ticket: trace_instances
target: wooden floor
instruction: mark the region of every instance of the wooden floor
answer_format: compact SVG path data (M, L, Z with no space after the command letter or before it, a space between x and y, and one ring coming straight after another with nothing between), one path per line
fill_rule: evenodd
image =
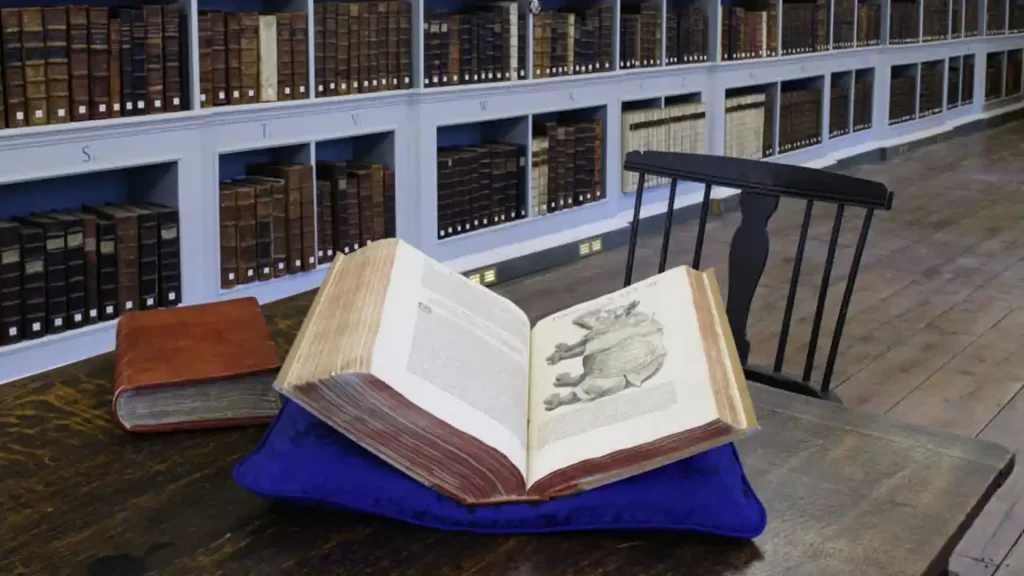
M889 162L853 168L848 173L881 181L895 191L894 210L876 216L856 287L836 369L837 392L846 404L911 422L996 441L1018 452L1018 470L990 503L954 555L950 568L964 576L1024 576L1024 339L1024 123L1020 122L913 151ZM514 299L534 319L621 287L626 251L615 250L497 287L498 291ZM771 253L750 317L751 360L766 363L774 354L803 206L784 202L770 224ZM805 258L786 365L788 372L799 372L808 345L810 325L834 212L832 208L817 209ZM816 356L824 359L862 214L851 209L848 213L832 278L822 342ZM729 240L739 221L738 213L727 213L710 221L702 267L714 266L725 291ZM689 263L695 236L693 223L677 226L670 254L673 265ZM642 239L635 278L649 276L656 268L660 236Z

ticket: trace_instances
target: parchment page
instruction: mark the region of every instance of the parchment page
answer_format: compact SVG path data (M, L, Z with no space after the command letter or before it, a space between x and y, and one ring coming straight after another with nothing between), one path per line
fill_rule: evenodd
M530 323L526 314L508 300L429 259L410 247L399 244L373 357L373 373L411 401L430 413L502 452L526 475L527 459L527 413Z
M709 423L718 418L688 277L684 268L677 268L601 298L552 315L535 325L531 343L531 371L528 484L568 465L635 446Z

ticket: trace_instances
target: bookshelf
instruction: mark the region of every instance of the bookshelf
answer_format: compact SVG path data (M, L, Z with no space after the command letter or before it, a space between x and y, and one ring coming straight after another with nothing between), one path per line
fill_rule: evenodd
M955 56L948 59L946 80L947 79L946 109L951 110L957 107L961 104L962 96L962 82L963 58L960 56Z
M161 15L149 49L160 56L161 68L135 70L133 61L111 60L110 21L123 22L114 0L83 0L80 5L107 9L107 80L97 57L96 92L85 92L86 116L73 116L72 78L85 78L71 63L1 61L9 70L28 65L55 71L43 124L8 126L11 105L27 107L23 84L3 82L5 108L0 133L0 187L8 215L60 209L67 193L55 192L51 181L87 182L116 173L143 183L142 199L163 198L179 215L181 298L185 305L251 295L265 302L314 288L323 280L328 247L337 251L335 219L326 238L321 162L359 162L393 172L393 228L387 229L462 272L490 270L500 263L623 230L632 212L631 184L621 171L621 158L630 146L628 125L637 114L694 116L670 140L681 148L822 166L850 154L909 140L1013 108L1014 78L1024 35L1004 33L922 43L924 0L918 3L918 40L903 45L890 41L892 6L903 0L827 0L820 2L741 0L548 0L535 15L527 2L467 2L460 0L414 0L386 6L376 22L377 57L352 59L353 29L349 19L348 62L338 55L346 40L327 14L356 10L356 22L371 20L368 3L309 0L122 0L129 8ZM220 181L246 175L245 166L261 162L297 163L312 166L314 267L287 275L222 287ZM516 181L516 216L449 237L438 237L438 150L467 136L466 147L493 139L522 147L525 176ZM557 123L594 123L601 144L592 146L600 197L573 203L565 209L535 215L533 141L552 118ZM94 354L112 347L114 323L106 322L0 348L0 382ZM911 116L924 98L917 87L923 62L945 73L944 93L958 76L960 101L937 114L889 125L890 102L903 74L912 78ZM231 14L294 15L253 47L250 30L234 76L240 92L256 82L254 101L243 91L233 103L229 40L213 39L207 29L212 14ZM483 13L509 35L489 54L494 80L444 83L443 73L457 62L464 81L462 16L473 22ZM807 106L815 142L780 150L790 136L784 104L795 89L817 89L817 99ZM949 30L984 30L990 8L977 0L951 0ZM727 16L731 7L741 8L757 35L744 37L758 57L730 59ZM0 42L21 41L22 7L65 8L59 0L18 0L4 4L8 18ZM975 62L998 53L998 102L988 106L972 92L990 69L975 71ZM459 20L459 50L430 35L431 13ZM642 217L665 211L667 185L645 190ZM634 19L640 28L638 65L625 65L630 28ZM67 121L50 123L51 102L65 98L62 72L67 78ZM136 201L117 185L92 202ZM1003 29L1015 30L1016 0L1002 8ZM679 189L677 207L698 202L701 190ZM126 114L126 103L136 99L135 77L146 114ZM108 116L121 94L121 117L102 117L99 107L109 92ZM272 53L270 44L277 46L276 75L259 66ZM795 37L793 14L809 14L806 29ZM276 84L277 99L259 97L264 81ZM178 40L164 23L173 21L178 18ZM847 107L848 133L840 128ZM716 199L734 192L715 189Z
M940 60L921 63L919 72L918 107L918 118L925 118L943 111L943 98L945 78L945 61Z
M1022 75L1024 75L1024 70L1022 70L1022 64L1024 64L1024 55L1020 49L1008 51L1006 57L1005 85L1004 96L1009 97L1019 95L1024 87L1022 84Z
M1006 52L992 52L986 55L985 84L985 101L987 102L999 99L1004 96L1005 87L1004 80L1006 57Z

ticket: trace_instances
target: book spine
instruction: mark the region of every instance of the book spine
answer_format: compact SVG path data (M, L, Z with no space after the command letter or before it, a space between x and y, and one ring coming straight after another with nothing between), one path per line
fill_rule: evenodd
M84 231L81 219L75 218L69 218L65 230L65 264L67 299L67 327L71 329L78 328L88 323L87 294Z
M149 50L147 17L145 12L141 9L130 9L132 34L132 90L135 115L144 115L152 110L152 106L147 106L148 89L147 58Z
M279 277L288 274L288 230L286 184L282 181L277 181L272 186L272 223L273 243L272 247L273 253L274 276Z
M333 227L333 199L331 191L331 183L327 180L317 180L316 185L316 213L318 217L317 224L317 257L318 263L330 262L333 257Z
M239 283L238 272L239 267L237 225L237 205L235 188L229 184L222 183L219 190L220 208L220 234L221 254L220 258L221 276L221 289L233 288Z
M23 225L21 229L22 293L22 310L24 323L22 330L23 339L35 339L45 335L47 323L46 265L45 261L46 253L45 235L41 227Z
M277 44L277 70L278 76L277 80L278 88L277 92L279 100L292 100L295 94L293 64L291 32L291 16L287 14L276 14Z
M28 121L29 126L44 125L48 122L48 100L47 91L45 30L43 20L43 13L41 8L22 8L20 12L21 20L21 33L22 61L27 105Z
M164 77L163 44L163 12L160 6L143 6L143 12L145 27L145 41L144 50L146 106L149 114L163 113L167 108L166 103Z
M254 103L259 101L260 69L260 51L259 32L260 20L258 14L246 12L240 14L240 43L242 103Z
M273 244L274 240L273 227L273 192L271 184L267 183L255 186L256 217L256 226L257 278L261 281L274 279L274 263Z
M120 314L138 309L139 305L140 286L139 263L139 229L138 220L135 215L125 214L116 218L116 244L115 251L117 263L118 308Z
M85 297L86 323L91 324L99 321L99 282L97 220L95 216L83 214L82 219L84 267L85 281Z
M99 319L103 322L117 317L119 308L119 276L116 247L117 239L117 223L112 220L105 220L97 219L96 231L97 239L98 295Z
M49 124L58 124L70 122L70 93L67 8L62 7L44 9L43 14L45 32L47 93L48 100L47 111Z
M166 111L173 112L182 110L183 104L182 73L188 67L183 67L181 63L182 30L181 9L177 4L163 5L162 14L163 35L162 39L163 59L163 83L165 100L164 105Z
M138 264L139 286L139 309L146 310L159 307L159 282L160 278L159 261L159 243L160 229L157 215L147 210L139 210L136 216L138 227Z
M230 82L234 74L230 65L231 57L229 53L227 34L227 26L225 14L221 12L209 12L212 79L213 104L217 106L229 104Z
M277 47L278 43L277 34L277 17L273 15L261 15L259 19L258 41L259 47L258 59L259 79L259 102L270 102L277 101L279 92L278 81L279 75L277 67L278 63Z
M110 79L109 20L107 9L102 7L89 7L87 12L88 24L89 91L90 106L89 113L89 119L106 119L110 117Z
M294 99L309 99L308 88L309 81L308 66L308 27L305 13L293 13L291 26L292 38L292 67L293 73Z
M200 107L205 108L214 106L214 79L212 33L212 15L207 12L197 14L198 56L200 91Z
M24 64L22 53L21 36L21 18L19 9L1 9L0 14L0 43L2 43L4 72L3 82L5 90L7 127L17 128L28 125Z
M10 222L0 222L0 345L9 345L21 341L23 335L22 296L22 263L21 234L17 225Z
M224 14L227 62L227 102L233 105L244 103L242 62L241 23L241 14L230 12Z
M256 281L259 262L258 255L255 187L238 185L236 189L236 206L235 221L237 240L237 282L242 285Z
M108 91L110 99L110 117L115 118L122 116L122 89L121 54L122 44L121 21L115 14L111 14L112 18L108 19L108 48Z

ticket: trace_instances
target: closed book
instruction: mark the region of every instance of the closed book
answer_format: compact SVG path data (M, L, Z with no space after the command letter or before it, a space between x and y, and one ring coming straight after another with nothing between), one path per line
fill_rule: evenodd
M306 99L310 97L308 90L309 80L308 68L309 54L307 41L308 35L307 14L303 13L291 13L292 55L293 86L294 88L293 99Z
M146 310L159 307L159 240L160 230L157 214L143 207L131 205L122 205L118 208L136 214L138 229L138 259L139 281L139 309Z
M279 396L271 386L280 364L280 357L255 297L222 302L132 313L124 316L118 324L116 337L113 412L119 424L130 432L152 432L248 425L269 422L281 406Z
M260 18L259 14L248 12L239 13L240 41L239 39L240 53L241 87L242 92L241 103L254 103L259 101L260 73L260 43L259 38Z
M159 204L146 202L138 206L148 210L156 215L159 228L158 248L159 252L159 306L164 307L170 307L177 306L181 301L179 218L178 209Z
M44 125L48 123L47 68L47 59L43 13L42 8L22 8L20 12L21 18L21 33L22 61L25 84L28 120L29 125Z
M41 226L23 223L19 226L21 237L21 265L22 309L22 339L34 339L46 335L47 313L46 243L45 232Z
M213 56L211 38L211 15L207 12L201 12L197 17L198 55L200 90L200 107L206 108L214 105L213 83L214 85Z
M146 106L149 114L161 113L167 110L165 94L164 71L164 50L163 46L164 32L162 6L143 6L143 12L145 27L145 46L144 50Z
M266 193L264 187L269 188L270 196L270 208L271 254L272 272L273 278L288 274L288 238L286 188L285 181L279 178L259 176L247 176L244 181L257 187L257 198ZM259 219L259 211L256 218ZM258 230L258 234L263 233Z
M258 41L259 92L258 96L259 102L272 102L279 100L278 73L278 61L277 48L278 44L277 31L277 15L259 15Z
M41 278L45 283L45 324L44 329L46 334L58 334L67 330L68 294L66 259L66 223L44 215L31 215L17 218L25 227L33 227L42 232L43 246L43 274Z
M12 344L21 341L23 333L22 326L22 269L21 246L22 242L20 228L16 222L10 221L0 221L0 346Z
M85 318L87 325L100 321L99 290L99 247L97 221L95 215L70 210L62 212L80 221L82 228L85 286Z
M121 20L114 10L108 23L109 29L109 57L108 62L109 84L109 92L111 104L110 115L114 118L122 116L122 75L121 64L122 58L121 51L122 47Z
M182 86L182 76L187 64L183 66L181 57L182 29L181 9L176 3L162 6L162 25L163 31L162 40L164 103L165 110L170 112L179 111L183 108L184 96Z
M89 119L105 119L110 118L111 111L110 82L109 16L106 7L89 7L87 12L88 26L89 93L90 106L89 113Z
M233 12L224 13L225 27L227 74L227 100L231 105L244 103L242 60L242 49L241 38L242 34L241 21L241 14Z
M97 216L98 226L101 221L106 223L100 233L101 257L101 304L101 314L111 318L111 311L104 302L110 296L104 294L104 288L114 284L116 288L116 311L118 315L138 309L140 292L139 247L139 231L138 218L135 212L111 205L93 207L85 207L86 211ZM109 270L109 258L113 254L115 275L113 279L103 277L104 269Z
M70 86L68 40L68 12L66 7L53 7L44 9L43 13L46 43L46 68L48 104L47 111L49 124L67 123L71 121L70 106Z
M16 8L7 8L0 10L0 44L3 56L3 73L4 93L6 101L6 126L12 128L28 126L24 62L22 53L21 34L21 19L20 10Z
M276 53L277 59L277 94L279 100L292 100L295 93L293 67L291 29L291 15L286 13L280 13L275 15L277 21L276 25L277 43Z
M67 302L66 327L71 330L88 324L86 263L85 258L85 238L82 218L71 214L60 212L49 212L47 216L61 223L65 233L65 251L64 256Z

